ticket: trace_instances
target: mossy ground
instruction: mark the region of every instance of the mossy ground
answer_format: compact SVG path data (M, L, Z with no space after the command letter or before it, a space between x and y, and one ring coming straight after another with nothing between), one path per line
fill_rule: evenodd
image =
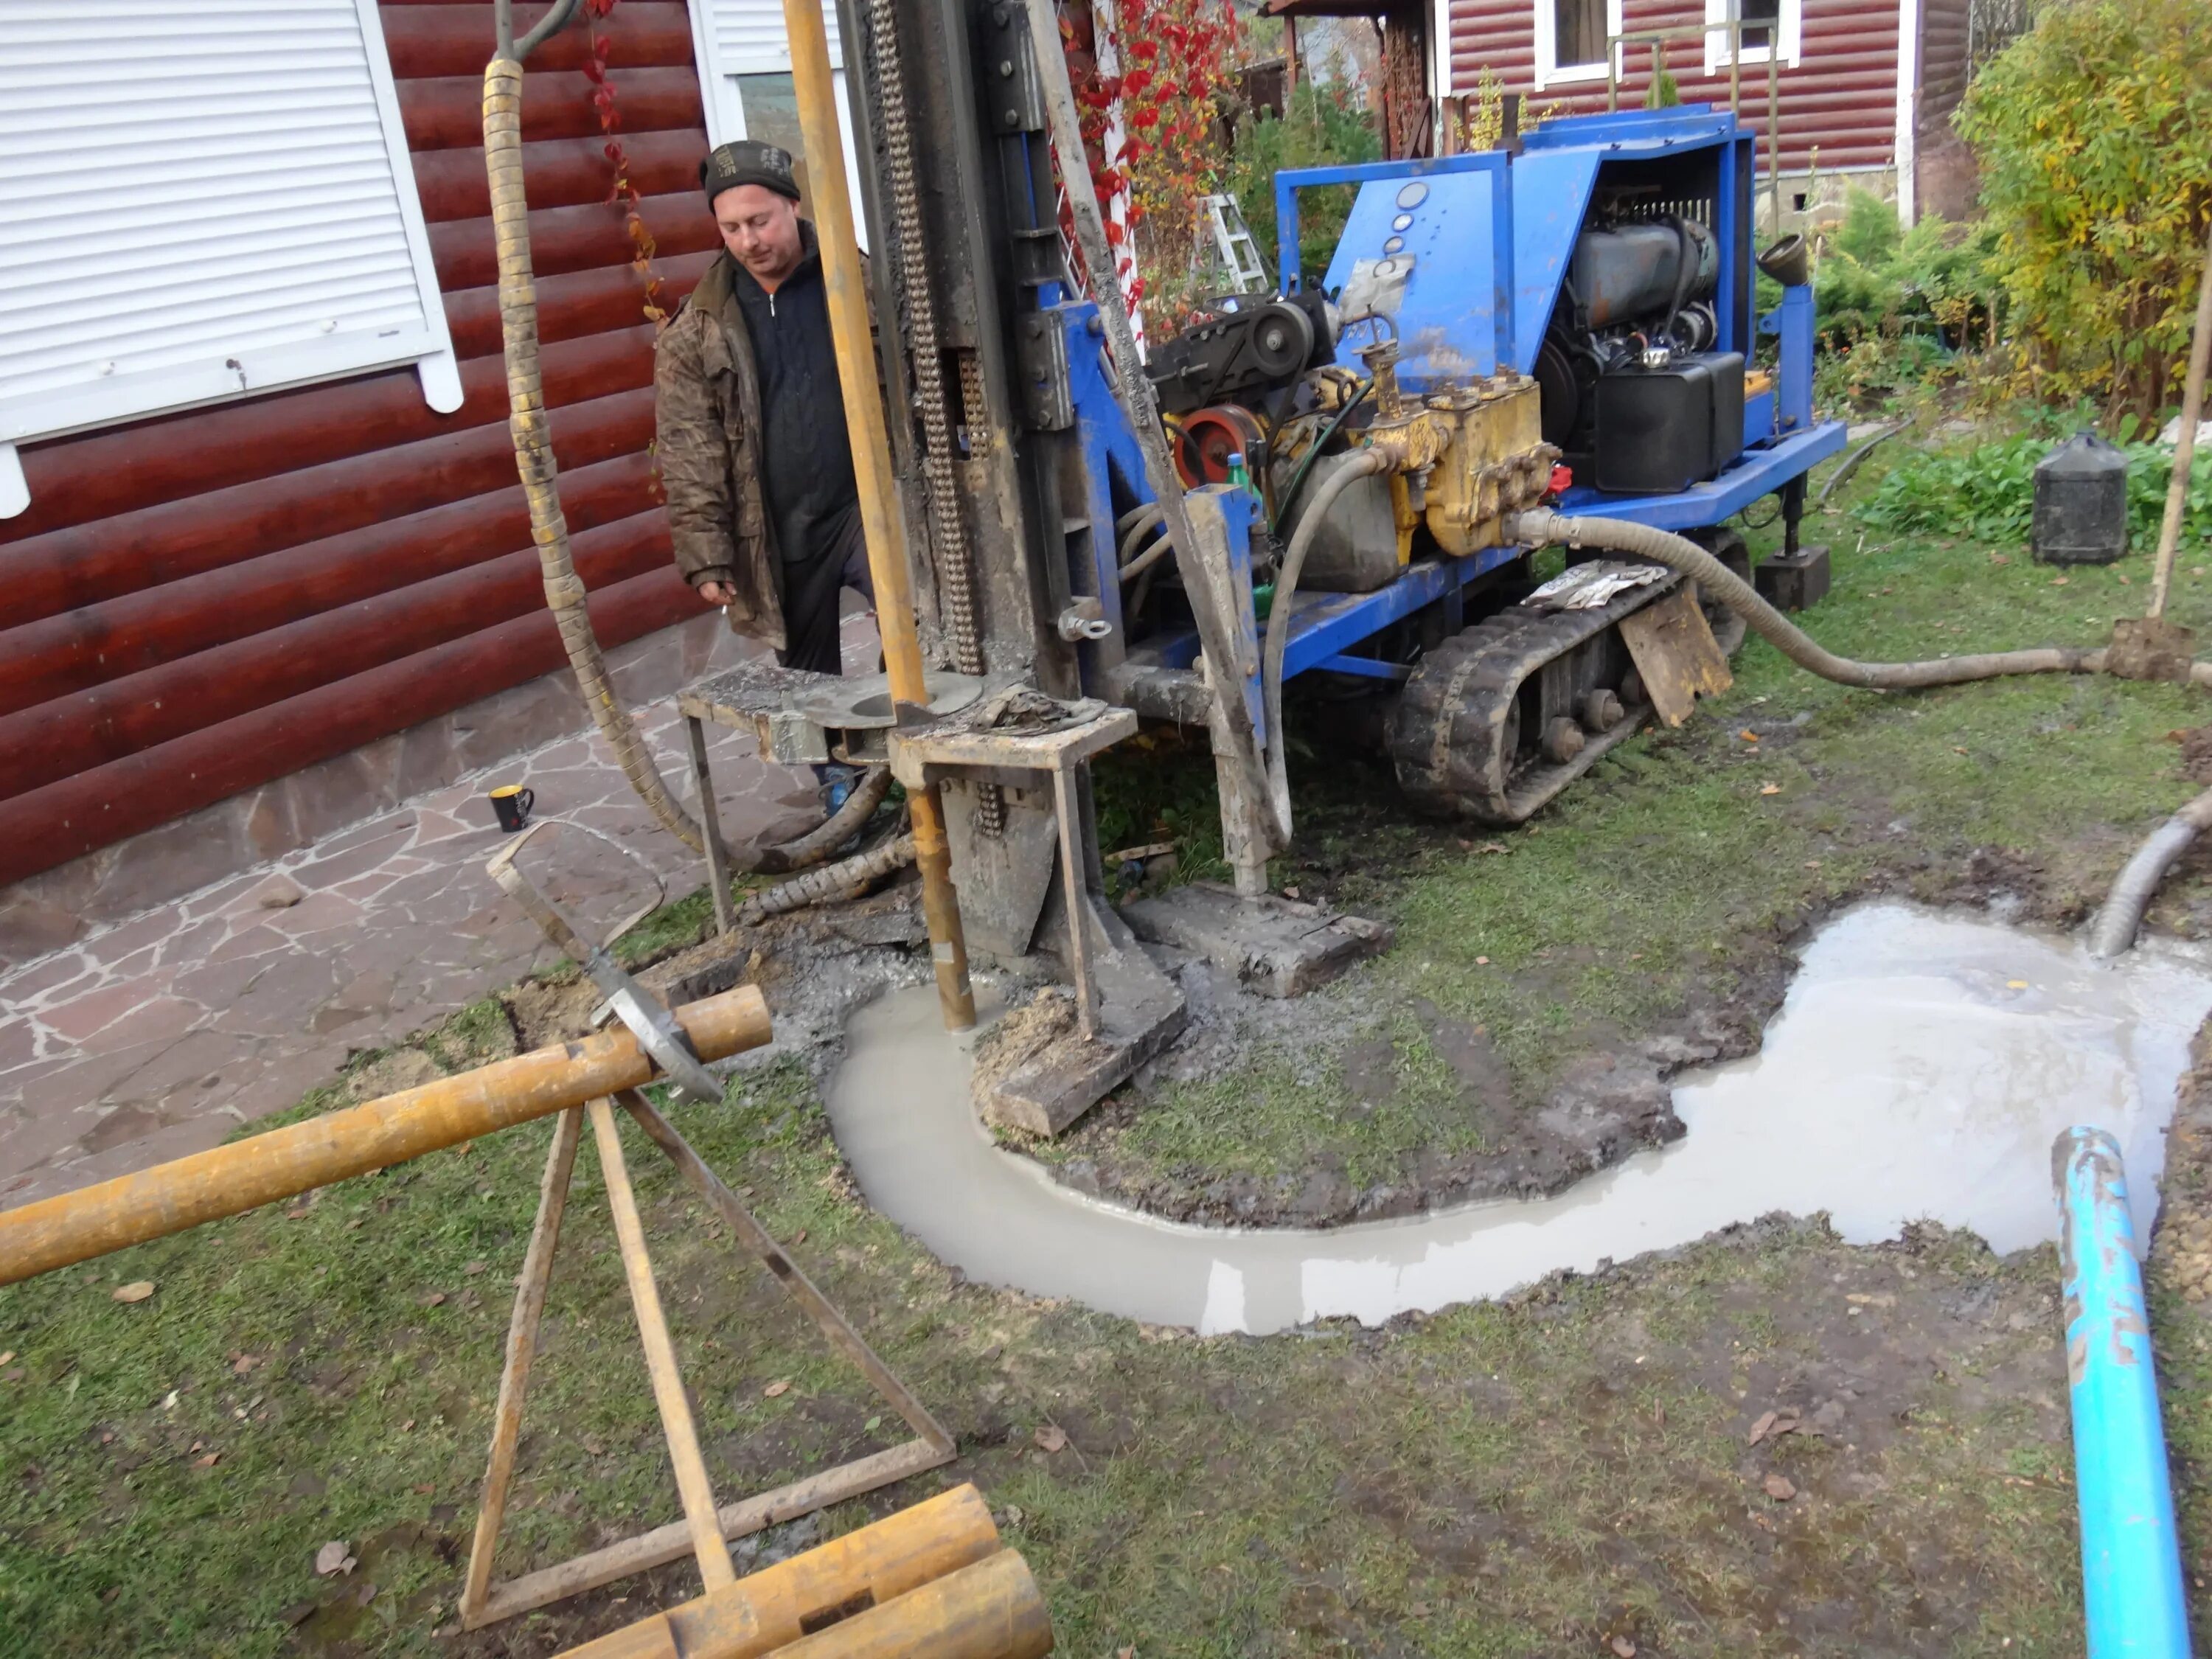
M722 1108L681 1111L684 1129L796 1253L960 1439L957 1463L824 1517L842 1530L961 1479L977 1481L1047 1590L1064 1654L1541 1656L1635 1649L1646 1655L2061 1655L2081 1651L2079 1583L2052 1253L1993 1260L1972 1240L1929 1233L1877 1250L1844 1248L1814 1224L1764 1223L1670 1255L1382 1330L1203 1340L956 1281L852 1194L806 1073L787 1064L737 1082ZM690 1571L672 1567L475 1637L449 1634L509 1309L550 1129L542 1123L0 1291L0 1653L36 1655L545 1654L692 1592ZM1317 796L1312 850L1283 878L1397 922L1397 950L1374 969L1406 1110L1335 1145L1378 1166L1465 1123L1464 1103L1398 1011L1422 1001L1484 1029L1521 1088L1536 1089L1563 1054L1660 1025L1741 971L1741 949L1874 887L1955 894L1981 856L2047 918L2080 913L2141 830L2191 793L2165 733L2202 718L2174 689L2055 678L1881 698L1810 683L1753 645L1729 698L1685 731L1638 740L1528 832L1492 838L1409 823L1356 777ZM899 1427L635 1134L629 1152L715 1479L724 1494L761 1489L894 1440ZM556 1275L502 1570L539 1565L674 1516L676 1504L588 1149ZM1842 531L1834 597L1810 622L1837 648L1874 656L2095 637L2143 591L2113 572L2072 572L2063 587L2014 549L1868 544ZM1285 1162L1328 1133L1333 1088L1257 1055L1237 1092L1170 1094L1131 1151L1162 1161ZM2160 1273L2153 1303L2192 1577L2212 1565L2212 1321ZM437 1065L458 1069L513 1041L505 1011L480 1004L419 1041ZM2160 903L2159 926L2198 927L2202 872L2188 867ZM1800 1431L1749 1445L1751 1425L1777 1407L1801 1412ZM359 1560L349 1577L317 1578L315 1551L342 1539ZM2203 622L2210 586L2191 571L2176 603L2183 622ZM2178 1142L2176 1182L2212 1156ZM143 1279L154 1294L124 1304L111 1291Z

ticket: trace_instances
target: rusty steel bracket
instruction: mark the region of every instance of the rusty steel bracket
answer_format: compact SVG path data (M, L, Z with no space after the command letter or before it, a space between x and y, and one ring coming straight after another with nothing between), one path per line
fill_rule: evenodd
M514 862L522 848L542 829L560 820L548 819L532 825L510 841L487 864L487 871L505 892L514 897L556 946L577 961L604 995L610 1008L674 1085L679 1095L703 1104L720 1103L723 1089L702 1062L665 1006L644 988L600 946L586 938L523 873Z

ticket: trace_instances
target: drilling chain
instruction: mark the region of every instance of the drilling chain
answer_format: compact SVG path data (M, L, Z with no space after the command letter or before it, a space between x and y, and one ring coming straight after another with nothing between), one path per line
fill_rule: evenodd
M896 227L898 275L905 307L923 435L922 463L935 548L942 619L953 667L963 674L981 675L985 666L976 622L972 561L954 477L954 451L933 297L928 278L895 0L871 0L867 14L876 84L877 117ZM986 786L978 792L978 829L995 839L1004 830L1004 794L996 786Z

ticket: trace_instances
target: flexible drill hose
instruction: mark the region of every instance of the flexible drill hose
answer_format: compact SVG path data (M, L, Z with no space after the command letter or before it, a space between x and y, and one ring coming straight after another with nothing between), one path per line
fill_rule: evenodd
M2106 959L2123 953L2133 945L2143 915L2163 878L2206 828L2212 827L2212 790L2191 801L2152 834L2121 870L2093 925L2089 948L2093 956Z
M770 916L845 896L854 887L890 873L916 861L915 837L906 833L861 854L812 871L752 896L738 908L735 920L739 925L750 925Z
M498 260L498 289L511 407L510 428L549 604L583 700L633 787L663 825L695 851L704 852L702 834L690 816L670 794L629 714L616 697L589 616L585 586L576 572L557 488L557 471L544 401L536 301L520 135L523 65L514 58L495 55L485 68L482 125Z
M1838 656L1820 645L1757 594L1753 587L1694 543L1675 534L1627 521L1600 517L1571 517L1540 509L1516 514L1505 522L1505 539L1533 547L1552 544L1586 546L1626 553L1668 567L1698 584L1702 597L1724 604L1799 667L1838 684L1881 690L1925 689L2014 674L2101 672L2106 659L2103 648L2050 647L1901 663L1863 663Z
M859 833L886 796L892 781L889 766L872 766L854 785L844 804L816 829L788 842L766 848L751 867L760 873L782 873L805 869L823 860L830 853Z
M1542 510L1518 514L1506 523L1507 538L1533 547L1549 544L1589 546L1632 554L1668 566L1698 584L1701 596L1724 603L1796 665L1838 684L1886 690L1923 689L2016 674L2104 672L2107 659L2105 649L2051 647L1902 663L1861 663L1830 653L1792 624L1745 582L1694 543L1664 532L1618 520L1568 517ZM2187 804L2146 841L2118 876L2093 927L2089 949L2099 958L2117 956L2131 946L2148 903L2162 878L2212 821L2212 791ZM2191 664L2190 684L2212 686L2212 663Z
M1268 738L1267 747L1267 805L1280 846L1290 845L1291 823L1282 699L1285 659L1290 630L1291 608L1304 564L1325 520L1339 496L1361 478L1389 472L1395 463L1384 451L1370 448L1354 456L1317 487L1298 521L1275 582L1263 659L1262 686Z

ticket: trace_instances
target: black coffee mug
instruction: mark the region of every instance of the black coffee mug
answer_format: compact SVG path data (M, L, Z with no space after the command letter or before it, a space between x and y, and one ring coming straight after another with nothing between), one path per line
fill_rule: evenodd
M493 789L489 794L501 829L510 834L520 831L526 825L534 805L534 792L527 787L509 785Z

